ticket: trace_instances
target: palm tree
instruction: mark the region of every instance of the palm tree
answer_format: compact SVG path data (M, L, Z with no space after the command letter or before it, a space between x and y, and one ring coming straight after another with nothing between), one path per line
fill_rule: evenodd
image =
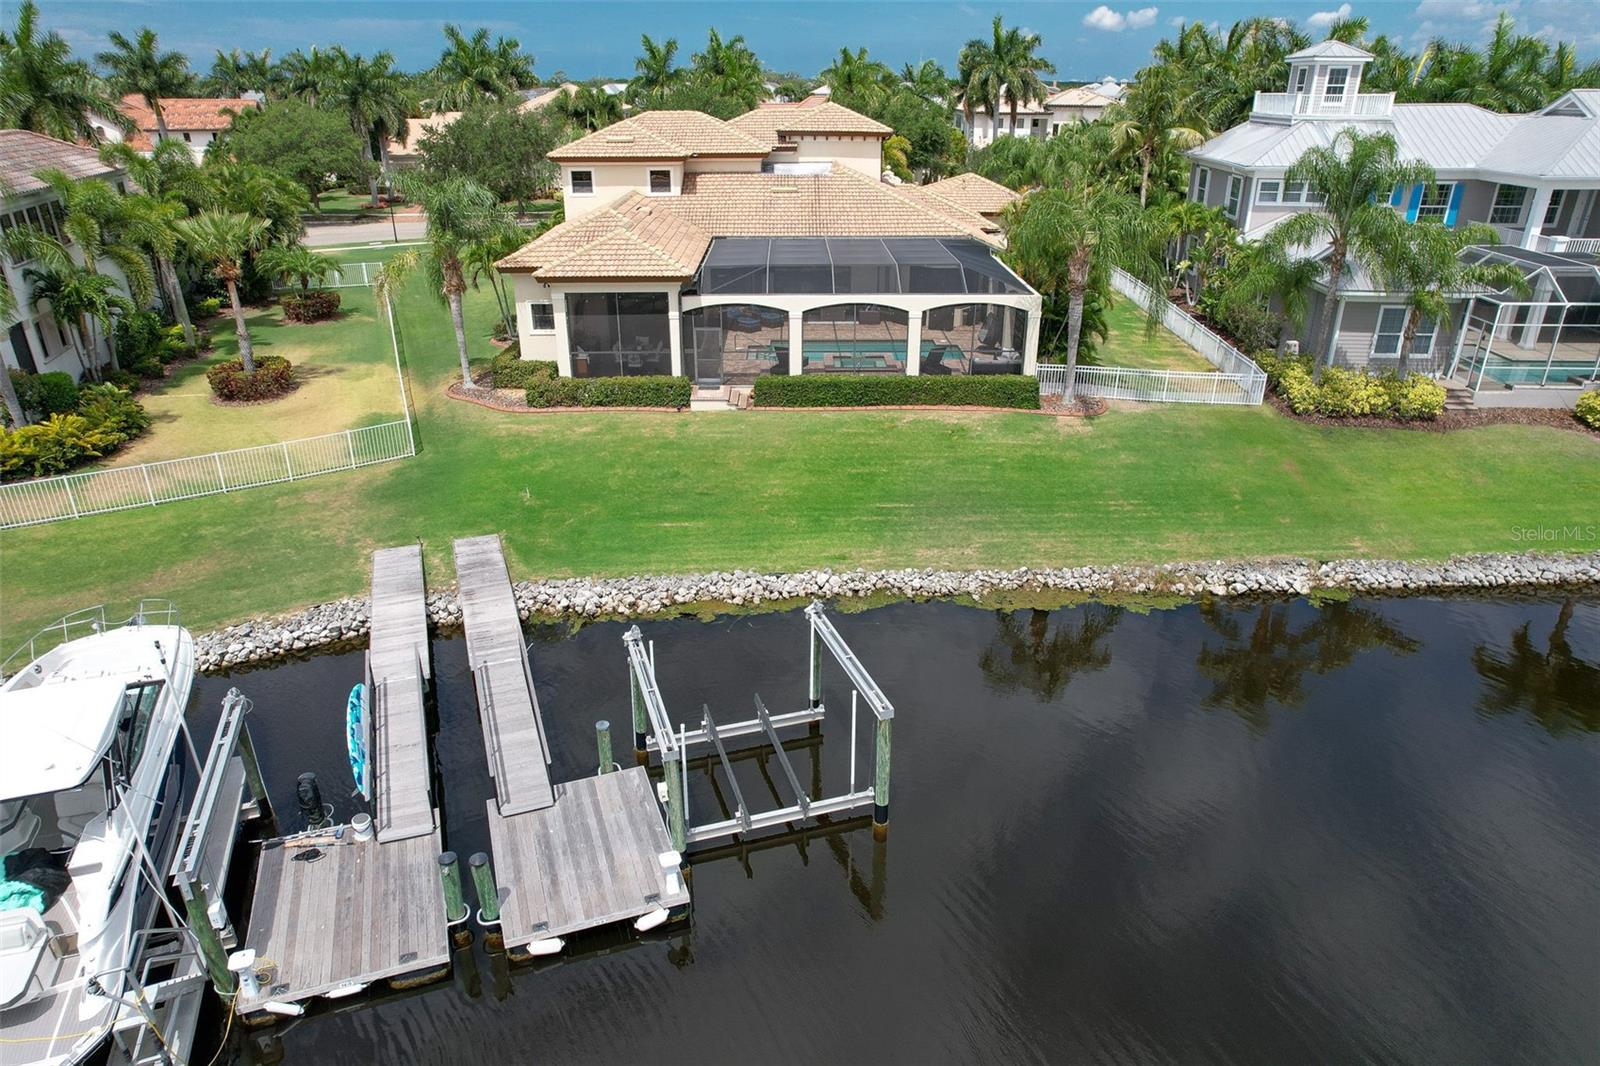
M1422 320L1442 321L1448 313L1451 300L1472 289L1514 290L1525 297L1530 288L1522 272L1507 262L1464 263L1459 255L1470 246L1498 244L1498 232L1487 224L1467 224L1451 229L1437 220L1423 220L1414 225L1394 227L1380 257L1381 271L1388 289L1407 293L1408 312L1402 332L1397 369L1402 376L1406 375L1416 334Z
M117 96L82 62L71 59L71 49L55 31L38 35L38 9L34 0L23 0L18 9L16 27L10 32L0 32L0 127L29 130L62 140L92 142L99 138L89 117L98 116L128 131L132 124L119 112Z
M318 49L314 46L307 51L295 50L286 55L278 66L278 73L286 95L303 100L316 107L324 94L334 81L338 70L338 61L332 52Z
M461 259L470 285L475 291L481 282L487 284L494 294L501 317L501 327L506 337L515 336L515 310L514 299L497 267L499 261L522 247L529 239L529 232L513 223L469 244Z
M28 424L29 420L16 392L9 368L0 363L0 398L3 402L11 426L18 427ZM18 307L16 296L10 285L0 278L0 327L6 327L17 317ZM0 197L10 191L4 184L0 184ZM10 254L9 249L0 241L0 253Z
M1158 289L1161 265L1153 250L1158 240L1151 223L1131 196L1080 174L1063 187L1040 189L1009 209L1007 257L1046 299L1066 294L1068 300L1066 356L1068 394L1074 382L1086 295L1091 286L1106 277L1112 267L1120 267Z
M236 48L224 53L218 49L206 79L210 91L218 96L237 97L248 91L258 91L274 97L281 84L281 73L272 64L270 48L258 52L242 51Z
M339 269L339 263L334 257L316 251L302 244L278 245L265 248L254 258L258 268L275 278L286 277L298 280L302 293L308 292L313 280L320 284Z
M402 75L393 68L394 59L391 53L382 50L369 59L335 47L334 52L336 67L332 81L325 89L323 104L345 113L362 146L363 158L370 162L374 159L373 143L376 126L392 131L403 128L407 120L407 106ZM378 179L375 170L369 177L370 203L374 207L378 206Z
M1548 48L1539 38L1516 34L1514 21L1502 11L1490 40L1481 52L1468 45L1438 45L1419 86L1422 99L1473 103L1491 110L1510 112L1528 111L1543 106L1552 95L1543 65Z
M133 312L134 305L119 292L115 280L110 276L92 272L68 258L49 257L42 268L29 268L23 273L31 288L30 300L34 308L46 302L58 323L75 322L69 336L80 364L95 380L99 380L98 361L93 355L93 332L91 323L98 323L106 336L111 336L115 315Z
M97 54L97 61L108 70L110 83L113 89L125 95L138 95L153 113L157 124L158 141L167 140L167 129L161 99L184 95L189 91L193 80L186 56L176 51L161 52L156 32L147 27L139 30L132 41L119 31L112 31L108 36L113 48Z
M680 45L676 39L671 38L660 44L647 35L641 35L642 53L635 60L636 75L628 84L629 101L641 106L660 103L672 89L683 83L687 73L684 69L673 65Z
M1322 366L1331 364L1335 339L1333 305L1342 298L1340 286L1348 264L1355 262L1378 274L1384 249L1393 242L1393 227L1405 224L1388 204L1396 188L1434 183L1433 169L1420 162L1399 160L1396 142L1389 133L1365 134L1348 127L1337 134L1332 145L1309 148L1285 174L1286 182L1305 182L1309 191L1324 199L1321 208L1289 216L1272 231L1267 240L1280 249L1308 248L1326 242L1326 299L1320 313L1322 321L1317 330L1316 372L1319 379Z
M196 344L196 335L177 273L175 257L179 236L173 222L189 214L188 200L199 193L198 169L188 148L182 142L168 141L156 145L149 156L143 155L126 143L108 144L99 150L102 160L125 171L142 192L125 197L124 203L135 220L128 230L131 239L146 250L155 261L157 274L166 300L183 331L185 342L192 347Z
M1025 631L1020 621L1021 612L996 612L997 636L980 655L979 668L991 686L1003 692L1023 689L1048 702L1058 696L1078 674L1104 669L1111 664L1111 651L1100 646L1122 619L1122 607L1093 605L1066 613L1052 630L1050 611L1030 610Z
M595 131L610 125L622 118L622 105L619 97L609 93L599 85L588 84L578 87L576 91L558 100L555 105L570 122L588 131Z
M930 103L945 105L951 91L951 81L937 61L932 59L926 59L916 66L908 63L903 66L900 75L900 79L905 88L918 98Z
M1038 74L1055 72L1053 63L1036 54L1043 43L1038 34L1026 34L1015 28L1005 29L1000 14L993 18L991 40L972 39L962 48L958 61L958 79L963 108L970 122L975 108L985 109L992 118L1001 98L1008 100L1011 128L1015 129L1017 110L1021 102L1042 100L1047 92Z
M868 49L861 47L854 52L842 46L833 63L818 75L830 89L832 99L853 104L864 109L872 109L886 92L886 83L893 83L894 77L889 67L879 61L868 59Z
M1115 157L1136 157L1140 165L1139 201L1141 208L1148 203L1151 170L1159 159L1203 143L1211 134L1202 121L1189 121L1182 111L1179 90L1170 71L1163 67L1146 68L1121 102L1112 109L1112 131Z
M408 276L421 266L429 284L449 306L456 338L464 388L472 386L462 303L468 282L465 262L474 246L494 238L512 224L509 214L488 189L468 179L450 176L433 182L414 170L402 173L396 183L407 197L422 206L426 217L425 245L420 251L411 249L394 256L380 271L374 288L379 300L391 305Z
M435 110L463 110L486 97L504 100L522 88L535 83L533 72L533 57L522 52L516 39L500 37L490 44L488 29L480 28L467 38L456 25L448 24L444 28L446 47L430 75L435 90L431 103Z
M210 266L214 275L224 282L229 296L243 371L254 374L255 365L252 346L238 292L238 285L246 256L261 247L268 230L268 220L241 214L209 210L195 217L178 220L175 225L192 254Z
M756 107L765 96L764 78L760 62L740 34L725 41L715 28L709 30L706 47L692 56L691 74L694 81L703 87L738 104L746 110Z
M1206 289L1207 279L1224 255L1237 244L1237 231L1220 207L1208 207L1195 201L1184 200L1171 203L1158 215L1164 237L1184 253L1176 266L1186 292L1193 276L1193 291L1187 293L1190 304Z

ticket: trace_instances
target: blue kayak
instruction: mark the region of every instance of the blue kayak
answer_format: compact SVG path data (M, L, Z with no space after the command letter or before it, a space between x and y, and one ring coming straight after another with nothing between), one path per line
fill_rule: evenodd
M366 800L370 800L370 785L366 689L364 684L358 683L351 690L347 704L347 745L350 764L357 792Z

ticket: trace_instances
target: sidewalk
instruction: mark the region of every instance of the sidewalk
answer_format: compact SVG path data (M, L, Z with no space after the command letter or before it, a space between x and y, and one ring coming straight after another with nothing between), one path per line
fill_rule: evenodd
M310 223L306 225L305 243L310 246L353 245L367 243L393 243L397 239L402 242L419 240L424 236L426 222L413 214L409 217L396 216L392 223L389 217L357 223Z

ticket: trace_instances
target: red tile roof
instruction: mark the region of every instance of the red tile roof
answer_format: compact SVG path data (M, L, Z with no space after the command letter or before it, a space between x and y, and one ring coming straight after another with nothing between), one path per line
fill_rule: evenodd
M162 114L169 132L200 131L216 132L225 129L230 125L234 114L260 105L255 101L247 98L173 98L161 100ZM137 94L129 94L122 98L119 110L133 122L139 132L127 138L127 143L140 150L152 148L153 135L159 130L155 114Z

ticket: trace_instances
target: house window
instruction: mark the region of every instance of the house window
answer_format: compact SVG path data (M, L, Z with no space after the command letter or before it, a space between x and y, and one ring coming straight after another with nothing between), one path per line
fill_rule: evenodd
M1563 204L1565 190L1552 190L1550 197L1549 204L1545 213L1542 225L1547 227L1555 224Z
M1243 178L1237 175L1229 175L1226 200L1226 212L1229 217L1238 220L1243 186Z
M1408 309L1404 306L1383 306L1379 312L1378 321L1373 340L1372 356L1393 357L1398 356ZM1431 335L1429 341L1431 348Z
M1349 74L1349 69L1344 67L1329 68L1324 94L1324 101L1331 103L1342 103L1345 97Z
M1293 91L1297 95L1305 93L1311 68L1305 67L1301 67L1296 70Z
M551 303L531 303L530 310L531 330L536 331L553 331L555 327L553 313L553 307Z
M998 130L1002 131L1006 130L1006 118L1000 118L996 120Z
M1207 202L1210 170L1202 167L1197 169L1196 173L1195 196L1195 201L1203 205Z
M651 169L649 173L649 191L653 194L666 194L672 192L671 174L670 170L660 169Z
M573 194L590 194L594 193L593 173L589 170L573 170L571 174L571 190Z
M186 131L182 133L183 140L187 143L192 143L192 136L190 132Z
M1425 185L1416 216L1418 220L1433 218L1442 220L1448 215L1448 208L1455 185L1449 182Z
M1280 199L1281 182L1274 179L1264 179L1258 181L1257 194L1257 204L1277 204Z
M1526 196L1528 191L1526 187L1511 185L1499 185L1497 190L1488 221L1493 224L1514 225L1521 221Z
M1311 190L1305 181L1289 181L1284 184L1281 197L1281 203L1296 205L1300 204L1319 205L1325 202L1325 197Z
M1433 345L1437 327L1436 321L1431 318L1423 318L1419 323L1413 340L1412 355L1419 356L1427 356L1432 354Z

